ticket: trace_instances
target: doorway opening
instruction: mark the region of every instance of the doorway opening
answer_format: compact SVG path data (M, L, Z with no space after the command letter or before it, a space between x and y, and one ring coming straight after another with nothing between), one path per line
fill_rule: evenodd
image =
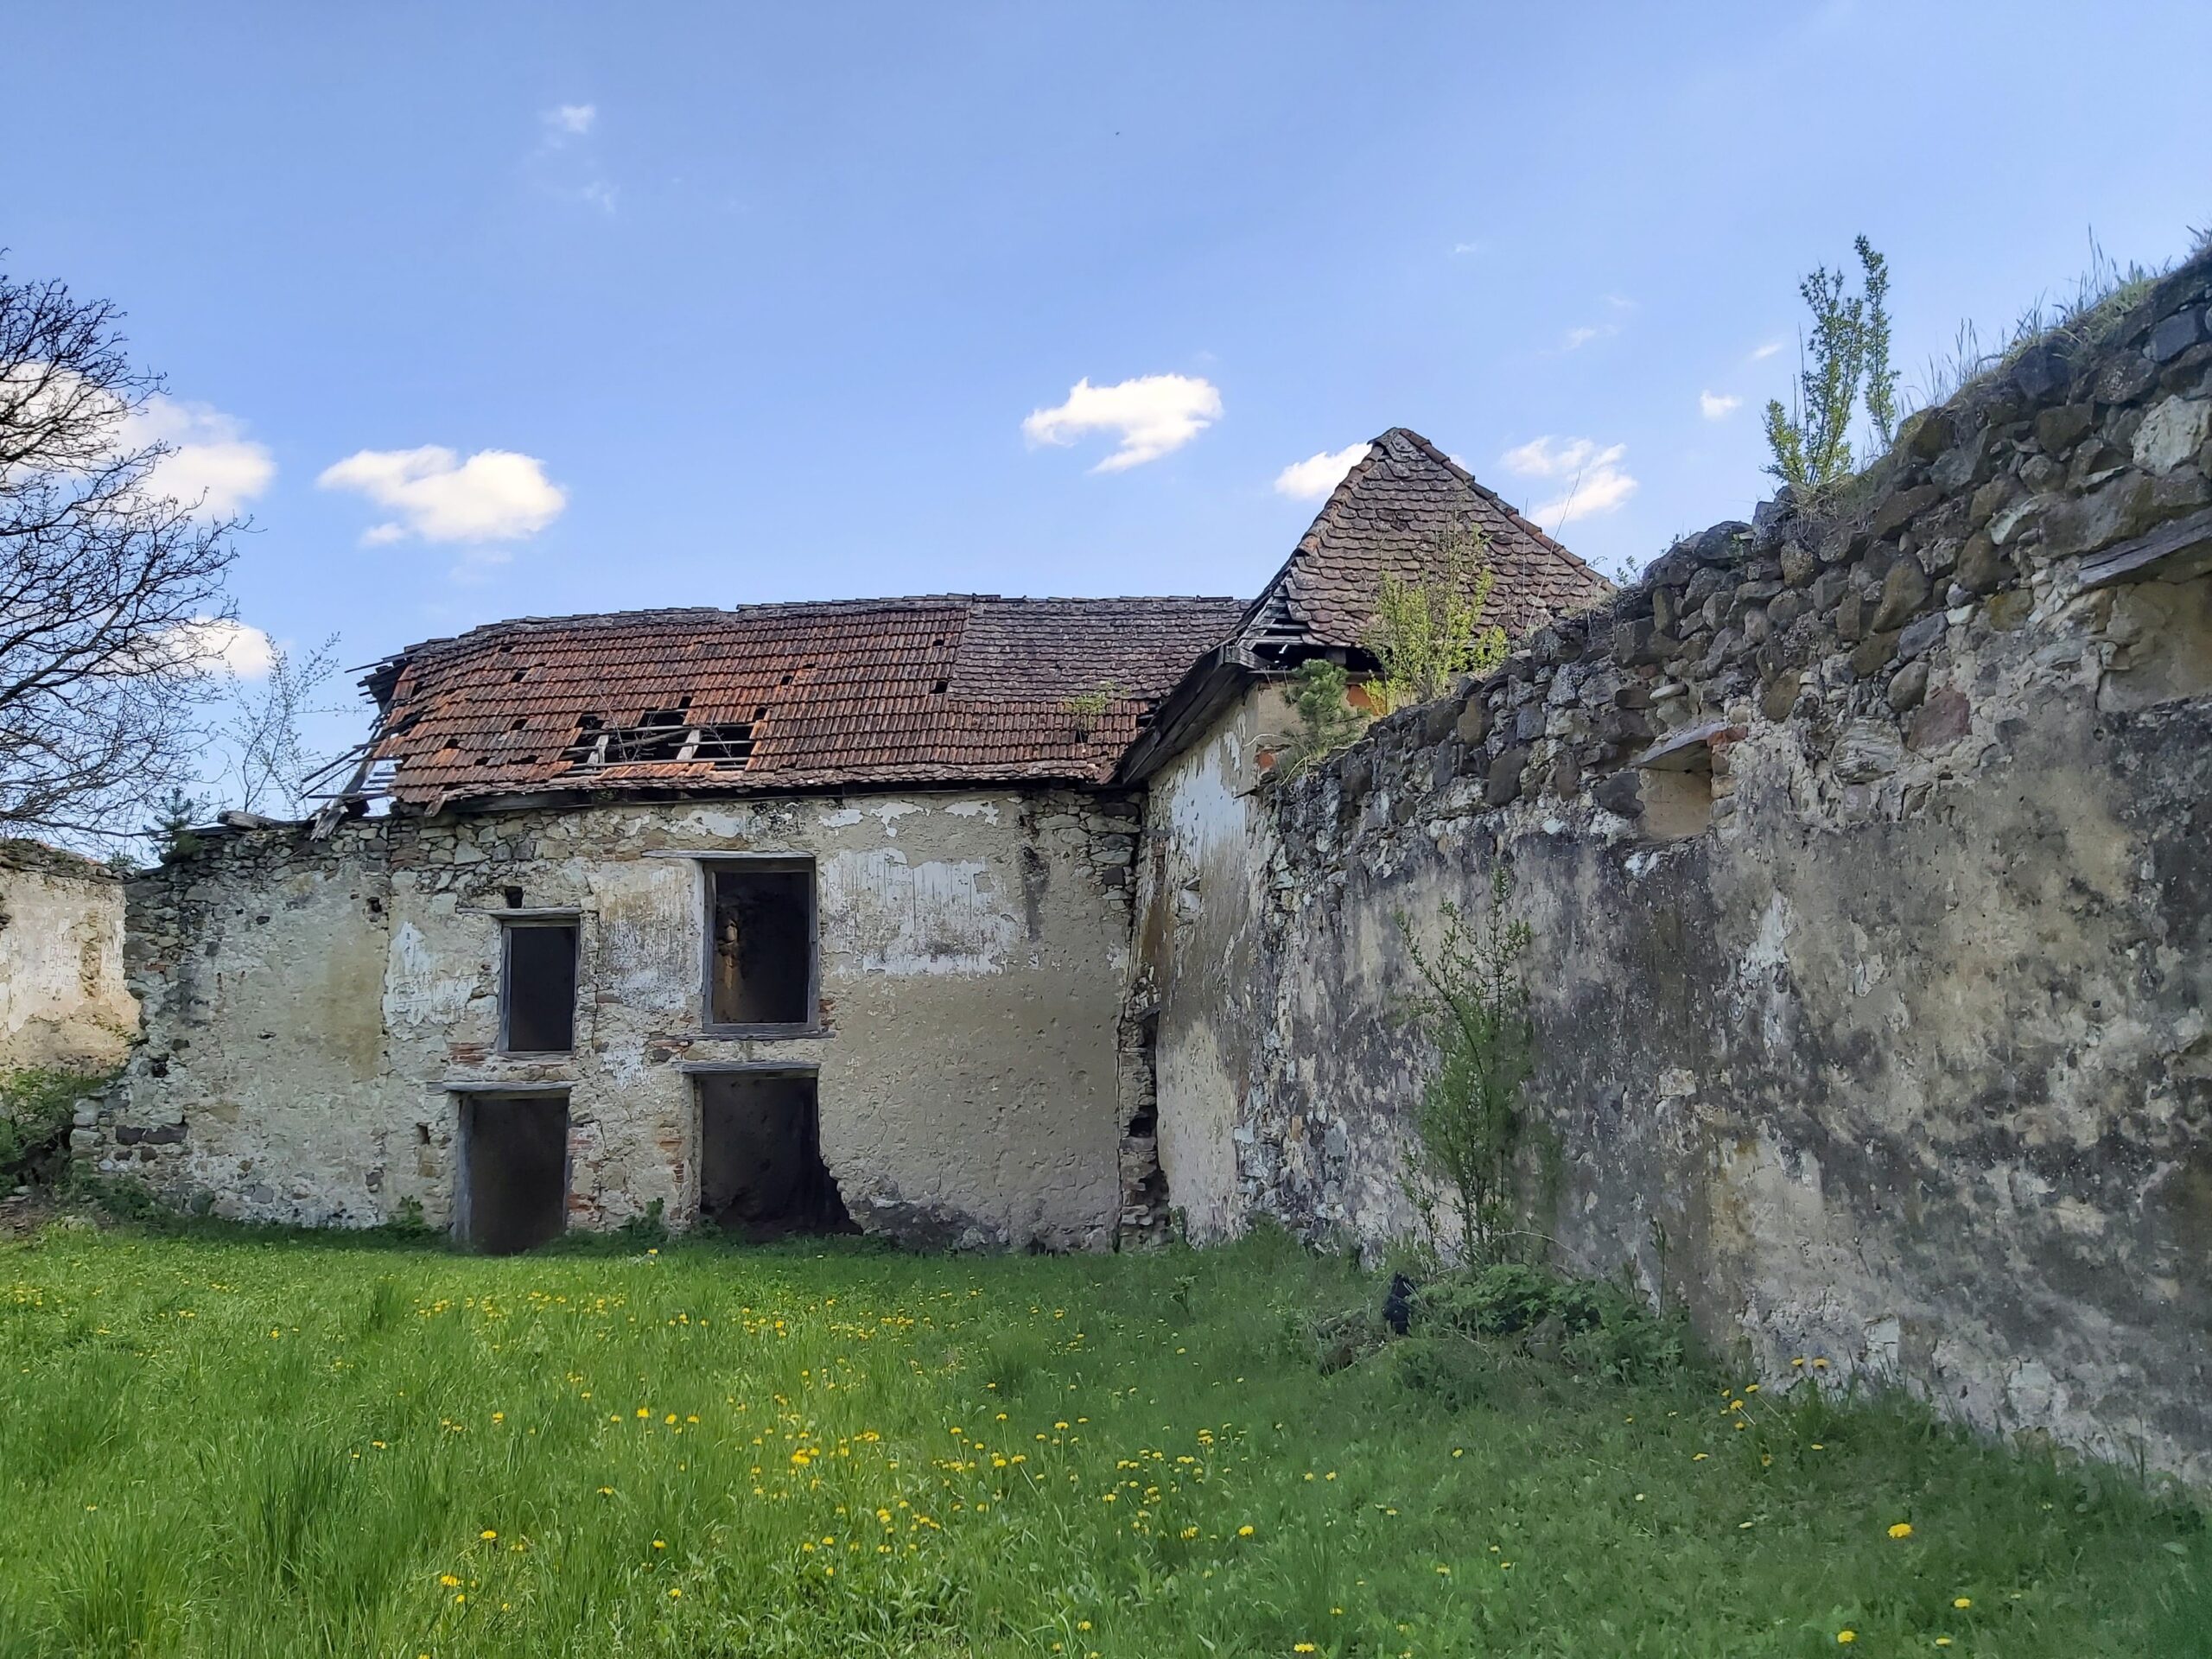
M852 1231L850 1217L821 1154L817 1077L811 1072L701 1072L696 1078L700 1114L700 1219L756 1241L798 1233Z
M569 1103L565 1094L507 1096L465 1095L461 1101L461 1201L457 1208L456 1231L462 1243L487 1253L505 1254L529 1249L561 1235L566 1229L569 1189L568 1151Z

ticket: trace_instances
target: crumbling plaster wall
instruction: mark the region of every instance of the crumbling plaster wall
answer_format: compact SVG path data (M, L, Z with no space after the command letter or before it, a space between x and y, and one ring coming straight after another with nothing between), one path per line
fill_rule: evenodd
M2212 264L2171 278L2090 352L2053 340L1915 429L1853 495L1817 515L1784 500L1679 544L1616 602L1536 636L1501 673L1453 698L1391 717L1326 766L1216 810L1230 733L1193 750L1149 803L1139 972L1160 1006L1162 1149L1200 1142L1208 1154L1170 1158L1171 1198L1204 1236L1273 1215L1305 1234L1379 1243L1413 1225L1401 1182L1408 1121L1430 1057L1394 1016L1413 987L1401 921L1433 941L1445 902L1479 914L1502 859L1535 938L1530 969L1541 1055L1529 1098L1564 1155L1555 1191L1532 1192L1532 1223L1578 1270L1629 1273L1772 1373L1805 1354L1904 1379L1980 1426L2024 1430L2212 1479ZM1241 832L1253 868L1234 880Z
M122 883L111 869L86 859L31 841L0 840L0 1075L34 1067L103 1071L120 1063L137 1024L137 1006L123 982L124 906Z
M568 1085L573 1222L613 1225L658 1202L679 1226L696 1213L697 1122L689 1065L744 1063L818 1067L823 1158L861 1224L917 1242L1059 1248L1110 1246L1122 1200L1116 1022L1128 973L1128 869L1137 809L1125 799L1065 791L1006 791L627 804L354 820L320 843L296 827L227 835L130 887L130 968L146 1007L146 1041L111 1097L79 1120L79 1156L223 1214L312 1224L366 1224L392 1217L412 1198L435 1224L452 1216L457 1086ZM696 852L811 855L819 869L822 1035L749 1040L702 1033L705 898ZM530 907L580 912L578 1022L572 1056L523 1059L497 1053L500 924L510 888Z

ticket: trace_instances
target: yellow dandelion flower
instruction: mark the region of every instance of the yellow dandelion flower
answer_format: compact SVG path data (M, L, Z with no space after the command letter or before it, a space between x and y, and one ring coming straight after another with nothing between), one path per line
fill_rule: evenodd
M1900 1540L1909 1537L1913 1534L1913 1528L1910 1522L1900 1522L1891 1524L1887 1529L1888 1535L1892 1539Z
M1247 1523L1239 1527L1236 1533L1239 1537L1249 1537L1254 1535L1255 1529L1251 1524Z
M681 1597L683 1592L680 1587L671 1587L669 1591L669 1596L672 1599L677 1599Z
M1955 1609L1963 1610L1972 1607L1973 1604L1971 1598L1961 1596L1954 1599L1952 1605Z
M480 1539L486 1541L495 1541L499 1535L495 1529L483 1529L480 1534Z
M1293 1652L1299 1654L1310 1654L1318 1651L1317 1645L1311 1642L1300 1642L1294 1644Z
M1858 1637L1854 1630L1846 1629L1838 1631L1835 1639L1839 1644L1849 1644L1854 1643Z
M439 1581L444 1586L451 1588L459 1586L461 1580L456 1575L450 1573L441 1574Z
M1934 1645L1939 1648L1949 1648L1952 1644L1952 1638L1946 1636L1934 1638Z

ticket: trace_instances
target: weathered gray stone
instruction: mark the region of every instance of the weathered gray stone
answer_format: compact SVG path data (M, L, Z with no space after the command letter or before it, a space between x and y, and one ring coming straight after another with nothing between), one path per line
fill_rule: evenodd
M1869 632L1853 650L1849 659L1852 671L1862 679L1872 679L1895 658L1899 634L1896 632Z
M2073 404L2044 410L2037 415L2032 423L2036 440L2050 456L2062 456L2090 430L2094 423L2094 410L2088 404Z
M1926 603L1932 591L1929 576L1915 556L1901 556L1891 565L1885 577L1878 602L1867 625L1870 631L1877 633L1898 628Z
M1644 809L1641 798L1637 773L1632 770L1624 770L1610 774L1599 781L1592 790L1592 798L1599 806L1620 817L1632 819L1641 816Z
M2030 346L2017 360L2009 377L2011 385L2031 404L2044 402L2067 385L2071 376L2071 367L2059 342L2048 340Z
M1834 614L1834 626L1839 637L1847 643L1858 641L1864 632L1865 597L1856 587L1846 588L1836 602Z
M2142 474L2127 474L2082 496L2069 496L2052 501L2042 516L2044 547L2047 556L2060 558L2093 551L2147 528L2152 505L2152 482Z
M1960 550L1955 578L1968 592L1980 595L1994 591L2011 575L2010 565L1986 533L1979 533L1968 538Z
M1909 662L1925 654L1942 640L1948 626L1947 618L1942 611L1937 609L1921 616L1904 628L1898 635L1897 653L1900 658Z
M2196 452L2212 436L2212 402L2171 396L2147 410L2132 442L2134 464L2153 474L2164 474L2194 461Z
M1925 692L1928 678L1928 664L1923 661L1910 661L1900 669L1891 678L1886 690L1886 702L1894 711L1903 713L1918 705Z
M2122 404L2133 402L2156 383L2158 366L2140 351L2120 352L2102 364L2092 379L2093 397L2101 404Z
M2163 320L2154 327L2146 343L2145 353L2152 363L2164 364L2177 357L2196 343L2200 336L2199 317L2194 309L2184 309Z
M1516 746L1502 751L1491 762L1487 776L1484 794L1485 804L1493 807L1505 806L1517 799L1521 792L1522 774L1529 762L1530 752L1527 747Z

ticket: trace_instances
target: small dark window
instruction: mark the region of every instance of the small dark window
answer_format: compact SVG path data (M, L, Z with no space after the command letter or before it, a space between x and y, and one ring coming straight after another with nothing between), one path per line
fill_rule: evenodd
M511 925L505 928L501 1050L511 1053L567 1052L573 1049L576 978L577 928L573 925Z
M718 1027L812 1026L815 1016L815 872L810 862L711 866L708 868L709 938L708 1002L709 1023Z

